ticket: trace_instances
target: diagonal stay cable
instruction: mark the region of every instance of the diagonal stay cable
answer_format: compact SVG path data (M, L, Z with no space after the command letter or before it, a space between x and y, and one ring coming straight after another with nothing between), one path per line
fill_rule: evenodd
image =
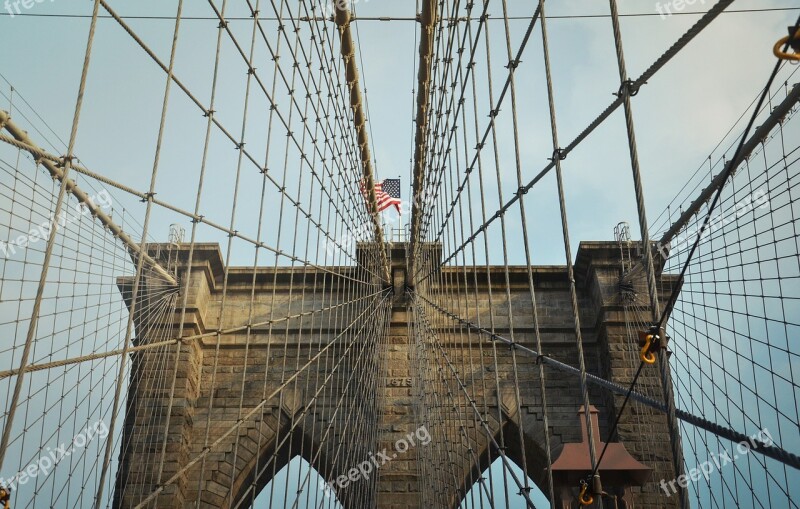
M54 215L58 216L63 205L68 188L68 182L67 178L74 156L74 149L77 138L79 123L81 114L97 24L98 0L95 0L92 19L89 30L79 86L73 117L69 143L64 160L63 178L60 185ZM54 224L50 231L33 307L20 362L20 369L27 365L34 341L52 254L56 239L57 229ZM16 381L13 394L9 402L2 435L0 439L0 468L2 468L12 431L14 419L18 407L24 381L24 376L19 376Z
M361 313L352 320L350 324L306 362L301 368L291 375L281 384L266 396L248 412L242 416L213 442L207 446L199 453L159 486L138 504L134 509L143 507L153 500L168 486L172 484L199 461L206 457L214 448L220 444L232 433L251 418L265 406L267 402L279 394L333 346L359 322L372 307L367 306ZM377 305L382 304L390 295L387 289L381 292L386 294Z
M278 256L338 277L351 278L342 273L287 253L260 240L252 238L238 231L212 221L202 215L187 211L153 196L150 200L155 204L189 218L193 223L204 224L221 232L268 251ZM148 193L142 192L121 184L77 164L72 164L71 170L92 178L144 200L148 197ZM0 133L0 141L25 150L31 153L39 160L55 162L60 162L60 158L24 141L19 141ZM87 195L78 189L76 185L68 184L73 195L79 192L85 197L86 203L90 203ZM328 234L322 233L343 252L343 247ZM118 232L117 236L125 235L121 227L114 225L112 232ZM161 276L169 282L173 282L174 278L165 271ZM96 209L99 218L106 216L98 207L91 205ZM130 248L138 251L139 247L135 242L131 241ZM150 264L158 270L158 264L153 260ZM143 253L146 261L151 259L149 254ZM0 109L0 121L4 112ZM354 280L360 283L366 282L361 280Z
M236 149L241 151L249 162L261 171L276 188L297 208L303 213L316 228L322 229L322 225L313 219L303 208L299 198L295 199L287 195L280 184L273 178L268 169L263 167L235 136L216 118L214 111L206 107L174 73L170 78L186 96L192 102L202 111L204 116L210 116L213 123L226 138L233 144ZM167 73L167 67L164 63L154 52L116 12L109 6L105 0L100 0L102 7L111 14L123 30L130 35L133 39L163 71ZM271 107L275 109L275 114L287 131L287 139L291 140L292 144L300 153L302 158L308 162L308 157L297 139L296 135L288 128L287 119L277 108L274 98L266 95ZM325 235L334 245L337 241L326 232ZM285 256L285 253L278 251L276 254ZM315 143L315 150L319 153L319 148ZM297 107L295 102L291 103Z
M255 328L271 325L321 313L332 311L378 295L384 290L380 290L371 294L342 303L326 307L259 322L242 325L183 337L179 337L157 342L150 343L128 348L129 353L149 350L179 343L216 336L217 334L224 335L233 334ZM122 348L111 351L91 354L39 364L30 364L24 368L24 373L38 371L115 356L122 354ZM0 380L16 375L21 372L19 368L0 371Z
M631 97L634 92L627 73L617 4L616 0L609 0L609 3L620 82L620 91L618 95L623 100L624 114L637 213L640 228L641 244L645 246L643 260L645 269L650 306L651 319L656 320L660 308L652 250L646 247L651 245L646 210L635 132ZM672 381L669 370L669 360L665 349L658 349L658 365L664 400L667 411L667 427L669 434L673 468L676 479L684 475L684 465L683 450L677 422ZM689 508L688 491L681 485L678 491L679 508L684 509ZM609 434L608 438L601 454L600 459L607 448L613 434ZM641 361L635 378L639 376L645 362ZM593 466L593 475L598 474L599 462ZM616 419L622 418L621 411ZM595 494L600 495L602 490L598 490ZM677 290L681 285L675 285Z
M724 183L718 187L701 226L697 233L692 247L689 252L656 326L655 330L661 330L677 300L686 273L698 246L703 237L703 233L707 228L724 189ZM768 96L773 83L783 62L779 58L771 73L750 119L741 137L736 150L731 160L733 162L738 160L746 141L764 102ZM628 402L644 366L645 362L641 361L620 408L613 425L609 431L609 436L600 456L600 461L608 448L608 443L615 433L623 412ZM726 182L730 177L737 166L730 163L726 168L722 182ZM785 52L795 40L796 31L792 31L793 35L785 43L783 50ZM800 26L800 18L799 16L794 26ZM592 475L596 473L600 462L593 470Z
M277 108L274 86L272 92L268 91L256 68L250 64L245 50L230 28L226 18L211 0L209 4L219 19L222 28L229 36L232 43L248 68L248 74L252 76L262 91L265 98L271 105L270 110L287 130L287 135L301 154L301 160L308 163L308 158L293 132L288 127L285 116ZM280 76L289 93L291 105L290 111L295 111L307 119L293 91L295 87L287 80L286 73L280 66L276 66L276 77ZM248 0L247 4L251 11L251 15L257 26L271 58L277 62L280 58L279 52L273 49L258 19L257 11ZM301 63L297 58L296 52L291 52L294 62L291 68L308 67L312 66L301 44L299 48L305 58L305 62ZM314 105L314 112L317 119L329 117L329 112L323 110L323 116ZM318 137L312 136L314 148L313 152L322 157L317 141ZM321 91L319 86L312 76L310 81L314 86L313 95L319 95ZM298 76L307 92L312 93L306 77ZM303 133L311 135L309 122L303 122ZM286 30L279 28L279 32L289 45L290 43ZM331 147L332 137L323 136L326 147ZM290 19L294 26L293 32L297 33L299 29L294 22L294 18L289 11ZM326 187L322 186L323 191L333 203L333 199ZM337 205L333 205L340 218L345 219ZM333 160L339 164L341 172L346 170L341 161ZM341 114L336 114L337 121L341 126ZM314 178L321 184L318 175L312 171ZM335 186L337 194L342 199L339 188ZM326 163L323 167L331 173ZM317 224L318 229L322 226ZM276 15L280 14L275 10Z
M675 304L680 290L680 285L691 262L694 254L710 222L714 210L720 198L725 186L721 184L715 194L702 225L698 231L693 245L688 254L678 278L678 283L672 291L659 320L658 324L659 328L663 326L672 308ZM737 161L755 121L763 103L783 62L779 59L776 63L744 132L731 161ZM732 174L736 166L730 163L725 170L723 181L727 181ZM795 32L795 36L790 38L784 46L784 52L794 42L797 32ZM794 26L800 26L800 18L799 16Z
M429 304L441 313L469 328L486 336L492 341L500 341L520 351L535 357L536 361L565 373L578 376L581 372L578 368L552 358L511 340L462 318L439 306L418 293L413 295ZM750 437L731 428L723 426L683 410L677 409L676 414L680 420L734 442L751 441ZM618 384L587 372L587 381L621 396L628 394L630 399L662 412L666 412L666 408L663 403L645 395L626 388ZM800 470L800 456L793 454L778 446L757 441L757 446L753 450L782 463Z
M451 94L449 104L445 106L444 101L446 94L440 96L438 106L435 111L453 112L446 117L452 117L456 119L463 115L462 111L466 102L465 96L469 83L469 79L475 68L475 56L480 40L481 34L487 26L485 22L490 19L488 13L489 2L484 2L483 10L478 18L479 22L474 35L470 37L469 44L467 44L467 38L470 33L467 29L460 40L457 52L458 54L457 71L454 82L450 85L453 89L456 82L462 83L457 101L455 94ZM446 138L443 132L438 129L442 117L440 113L432 130L428 128L427 137L431 139L431 133L436 137L441 137L438 153L443 154L449 153L456 131L452 129L444 129L447 133ZM424 196L437 196L442 182L443 169L438 172L436 182L429 175L424 178L433 189L433 193L420 188L419 192ZM453 43L451 39L447 49L448 53L445 58L446 68L449 71L452 64ZM429 223L432 218L433 211L429 210L424 214L425 230L421 235L423 239ZM469 47L468 61L466 66L466 71L463 71L461 63L464 56L465 47ZM467 12L471 13L474 4L467 4ZM421 206L420 200L415 196L415 201ZM437 152L434 147L431 153ZM433 170L436 165L431 165ZM445 139L447 143L445 148Z
M462 193L468 179L477 162L478 156L485 145L494 126L504 100L512 86L513 79L516 69L521 62L521 58L527 46L541 12L541 6L537 4L536 8L514 58L508 62L506 66L508 69L507 77L498 97L497 101L494 105L489 114L490 119L481 139L476 146L476 152L470 164L465 171L465 177L458 189L454 202L460 199ZM455 207L451 206L442 223L436 238L440 238L452 214ZM453 137L455 133L453 131L448 142L448 151Z
M427 330L427 334L434 339L433 343L441 356L445 359L447 365L450 370L453 377L459 387L465 394L468 403L477 416L479 416L481 425L487 430L489 439L492 444L499 452L499 456L503 464L504 468L510 475L514 482L520 490L519 495L524 498L527 507L535 508L535 506L530 498L529 490L525 489L524 484L510 466L509 461L505 453L505 447L498 443L496 439L491 435L487 419L482 416L476 404L475 399L470 397L465 384L458 375L458 371L454 366L429 322L423 310L418 303L415 303L416 314L422 314L423 324ZM437 307L431 302L410 289L409 291L414 299L418 297L430 305ZM506 502L508 502L508 494L506 494Z
M48 154L36 145L28 136L26 132L12 121L10 113L0 109L0 130L6 129L14 138L0 134L0 140L28 152L49 171L52 177L64 183L66 191L74 196L81 203L88 207L95 217L126 245L126 247L138 255L143 257L145 261L159 272L160 276L174 284L174 278L146 253L140 250L140 246L117 225L111 217L95 204L86 192L79 188L75 181L68 177L68 170L61 168L64 162L63 158ZM80 166L70 159L68 166L69 170L76 171L75 167ZM141 193L143 199L147 193Z
M719 186L709 207L705 218L697 234L692 247L689 252L667 302L656 326L656 330L661 330L677 300L680 293L681 285L695 252L712 217L713 212L718 203L725 186L724 184ZM783 62L779 58L773 69L750 119L742 135L734 155L731 160L737 161L764 101L768 95L774 80ZM640 362L639 366L621 406L619 412L609 433L609 437L612 437L616 430L623 412L636 384L644 366L644 362ZM736 166L732 164L726 167L724 174L723 183L728 180ZM783 49L785 53L795 37L790 37ZM608 439L600 457L605 453L608 443ZM795 24L800 26L800 16Z
M637 79L631 85L631 90L636 91L660 70L685 47L723 11L734 0L721 0L716 4L666 51ZM441 262L441 266L445 265L470 243L474 241L481 233L488 229L488 226L502 215L548 173L555 168L555 162L552 158L549 163L527 184L519 189L502 207L476 230L467 240L445 259ZM558 151L554 156L563 159L582 142L614 112L623 104L623 97L620 95L597 117L566 147Z

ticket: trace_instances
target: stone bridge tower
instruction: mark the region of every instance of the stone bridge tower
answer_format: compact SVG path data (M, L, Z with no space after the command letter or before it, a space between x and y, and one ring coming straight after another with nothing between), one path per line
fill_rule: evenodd
M218 244L195 244L183 336L193 338L180 345L180 356L136 352L131 359L138 376L131 380L115 506L129 508L158 487L154 474L144 467L163 452L145 446L154 433L168 437L162 480L180 471L209 444L215 444L205 457L181 474L177 482L164 487L153 508L227 507L249 490L254 497L272 479L269 472L257 476L258 466L273 458L279 471L292 457L300 455L330 481L344 474L373 451L368 443L353 457L333 456L317 442L320 434L311 431L335 418L332 394L324 392L316 397L314 411L300 412L312 397L313 383L297 384L309 389L285 391L258 409L257 419L250 419L226 436L244 411L258 406L265 394L279 388L281 378L314 353L312 337L324 344L338 332L296 317L278 326L264 325L220 335L218 347L216 331L248 322L245 310L254 284L258 316L289 316L300 291L319 308L336 303L340 290L324 272L307 268L260 268L228 267L225 313L218 324L224 266ZM626 386L639 363L636 348L629 340L623 299L618 283L622 265L619 245L609 242L583 242L578 251L575 266L587 369L592 373ZM357 369L374 369L377 374L377 421L365 425L378 427L378 449L392 450L397 441L415 432L424 418L415 402L420 390L420 372L408 323L412 315L404 289L407 244L397 243L389 246L394 285L385 356ZM521 411L517 410L510 374L510 354L504 349L497 355L501 391L472 389L490 410L489 428L504 433L506 457L520 465L524 448L528 474L543 492L547 485L538 372L534 359L518 357ZM659 413L626 410L616 437L634 458L652 469L648 481L618 500L618 507L652 508L677 507L677 497L667 498L655 481L674 478L666 418ZM542 266L533 269L544 354L572 365L578 365L566 267ZM578 414L583 404L576 377L548 369L546 378L552 457L556 460L567 444L585 441ZM417 460L421 444L376 470L376 500L368 502L372 507L398 509L424 508L420 495L426 479ZM447 486L450 506L456 508L498 452L486 438L477 450L456 452L451 458L460 477ZM479 273L477 306L464 319L487 322L489 281L493 284L497 334L508 333L504 269L497 267ZM516 341L534 348L526 267L509 268ZM592 387L589 392L603 438L621 398ZM452 325L437 332L455 363L470 354L462 335L453 334ZM639 390L661 398L656 369L640 378ZM573 485L557 489L557 507L576 508ZM179 276L185 277L189 246L180 245L176 256ZM496 375L483 363L463 379L476 380ZM334 384L353 398L366 398L358 389L337 378ZM360 509L345 489L337 488L336 498L347 508ZM333 440L358 440L357 434L333 427ZM140 391L140 380L161 380L161 390ZM130 279L119 279L122 294L130 291ZM177 376L172 396L166 390L175 372ZM178 321L176 313L163 319L173 325ZM150 423L145 432L137 423L146 418ZM286 341L290 347L285 353L277 345ZM606 483L608 493L624 494ZM243 336L252 335L247 353ZM167 430L166 408L172 406ZM356 313L356 309L341 309L342 313ZM429 436L438 439L434 425ZM485 340L473 333L472 341ZM209 397L214 400L209 416Z

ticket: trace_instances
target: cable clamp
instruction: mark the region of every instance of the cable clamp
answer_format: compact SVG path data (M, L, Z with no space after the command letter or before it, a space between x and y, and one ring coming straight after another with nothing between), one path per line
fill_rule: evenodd
M639 91L640 86L636 84L633 80L627 78L621 85L617 94L618 97L625 96L633 97L637 95Z
M795 62L800 61L800 24L793 27L788 27L788 35L777 41L773 47L773 54L778 58L782 60L794 61ZM788 53L783 50L783 46L788 45L795 53Z
M553 153L550 159L552 161L558 160L561 161L565 160L567 156L567 154L565 150L561 148L558 148L554 149Z
M61 168L65 168L68 165L72 166L74 159L75 161L75 156L69 155L65 155L60 157L61 161L59 165Z

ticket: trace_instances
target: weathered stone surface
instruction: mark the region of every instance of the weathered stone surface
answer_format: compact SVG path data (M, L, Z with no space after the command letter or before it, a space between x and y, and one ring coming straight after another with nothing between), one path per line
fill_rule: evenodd
M178 481L165 487L152 508L231 507L233 501L256 495L291 458L300 454L328 480L334 480L382 450L397 456L364 479L336 492L345 507L393 509L433 508L421 495L424 483L436 482L454 508L499 453L491 439L504 446L507 458L521 465L524 455L529 476L544 490L546 485L542 396L539 390L539 367L530 356L516 354L516 385L510 350L440 316L434 324L443 347L491 430L491 438L477 419L458 419L475 411L463 393L452 394L455 408L449 421L429 423L431 436L450 454L423 465L421 444L398 453L398 441L410 439L424 420L414 395L433 387L422 387L413 338L407 337L412 313L400 287L405 279L405 252L396 244L391 253L395 289L382 357L365 364L354 355L342 355L332 317L355 318L369 301L368 293L321 271L305 268L259 268L255 275L256 298L250 306L253 270L245 267L229 268L224 310L221 314L224 269L218 247L212 243L195 245L183 335L193 339L159 350L138 352L132 356L133 369L115 505L131 508L160 485L154 466L162 465L161 482L179 473ZM617 285L620 268L616 243L582 243L575 269L587 371L626 385L638 366L637 345L630 343ZM510 300L505 293L505 270L502 266L474 273L461 267L444 268L445 288L428 287L429 294L455 296L437 303L469 321L477 323L532 349L536 347L527 268L509 267ZM636 459L653 468L651 483L633 490L635 508L676 507L677 500L660 494L656 480L674 478L665 416L633 404L625 412L617 435ZM543 354L575 366L578 362L568 281L565 267L534 267L533 273ZM551 450L556 459L564 443L582 440L577 413L583 402L576 377L549 369L545 370ZM600 411L601 436L606 436L608 424L622 400L590 387L590 400ZM374 404L377 422L359 422L359 429L343 429L340 407L359 408ZM324 350L323 369L302 373L274 398L267 398L311 358ZM640 378L639 390L662 399L655 367ZM368 388L351 383L352 373L376 373L367 383L377 390L377 402L369 403ZM450 478L427 478L422 469L454 473ZM330 374L331 379L308 407L321 379ZM210 445L215 444L202 460L184 468ZM186 277L186 249L181 249L182 277ZM282 319L331 306L331 311ZM313 496L324 496L317 486L305 486ZM355 298L364 298L358 304L338 306ZM374 487L376 500L363 498ZM237 331L216 335L217 328ZM177 325L178 316L163 319Z

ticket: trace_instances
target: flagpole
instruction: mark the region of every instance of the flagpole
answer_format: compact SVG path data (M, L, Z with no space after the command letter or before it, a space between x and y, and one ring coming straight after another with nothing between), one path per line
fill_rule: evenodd
M382 271L381 277L385 285L391 285L391 270L385 248L383 231L380 215L376 201L373 176L375 172L373 168L366 125L366 115L358 78L359 74L356 63L355 46L350 27L351 16L349 2L336 1L335 6L335 14L334 18L339 31L341 57L345 63L354 126L356 130L361 159L363 180L367 189L369 214L374 228L374 237L378 252Z

